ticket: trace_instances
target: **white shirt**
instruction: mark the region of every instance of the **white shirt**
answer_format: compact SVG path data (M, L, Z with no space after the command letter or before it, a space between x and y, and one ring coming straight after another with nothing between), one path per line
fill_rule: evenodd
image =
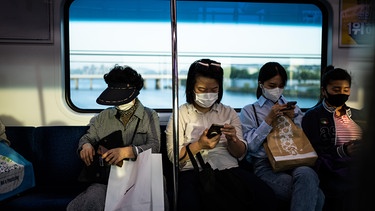
M179 107L179 134L178 143L179 151L189 143L195 142L199 140L199 138L205 129L210 127L212 123L221 124L230 124L236 128L236 136L247 146L247 145L243 138L241 122L237 113L232 107L221 104L214 104L212 108L209 112L203 113L199 111L191 104L185 103ZM224 134L222 135L219 142L214 149L208 150L201 150L202 157L207 162L209 162L212 168L221 170L236 167L238 167L238 163L237 159L231 155L227 149L227 141ZM173 162L173 115L171 115L166 129L168 157ZM185 165L180 167L181 171L194 169L189 159ZM243 155L240 159L244 157Z

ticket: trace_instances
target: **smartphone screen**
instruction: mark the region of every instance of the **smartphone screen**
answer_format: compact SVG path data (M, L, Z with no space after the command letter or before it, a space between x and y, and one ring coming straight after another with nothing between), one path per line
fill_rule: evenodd
M287 103L288 107L292 107L290 106L295 105L297 104L297 101L290 101Z
M211 138L219 134L221 134L221 130L220 129L225 126L218 124L212 124L207 133L207 137L210 138Z
M288 110L292 109L292 105L296 105L297 103L297 101L291 101L287 102L287 107L286 108L281 110L282 111Z

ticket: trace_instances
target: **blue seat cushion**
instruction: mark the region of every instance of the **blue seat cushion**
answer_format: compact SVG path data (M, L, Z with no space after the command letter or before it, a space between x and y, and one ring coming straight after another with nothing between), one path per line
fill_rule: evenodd
M34 164L36 179L36 183L37 187L45 189L59 189L59 191L63 191L65 189L71 190L79 186L78 177L84 165L84 164L77 153L78 141L86 132L89 126L43 126L41 127L37 127L35 133L35 142L34 146L40 147L36 151L36 161Z

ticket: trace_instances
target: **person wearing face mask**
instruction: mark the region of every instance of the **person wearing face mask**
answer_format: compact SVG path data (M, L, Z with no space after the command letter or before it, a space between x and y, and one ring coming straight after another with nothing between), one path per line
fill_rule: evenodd
M104 75L104 79L108 86L100 95L96 101L98 104L111 106L102 111L91 119L87 133L83 135L79 141L77 152L84 163L88 166L93 163L94 155L100 153L97 149L99 141L116 131L121 131L121 137L119 138L122 143L123 147L113 148L102 154L100 158L109 164L113 165L118 163L125 159L136 159L139 154L148 149L152 149L152 153L158 153L160 150L160 125L157 112L143 105L137 97L144 84L144 78L129 66L123 66L115 65L108 73ZM104 210L107 186L107 182L102 183L92 182L92 184L83 192L70 202L67 208L68 211L89 210L95 210L100 211ZM168 203L165 203L166 210L168 210ZM107 177L104 181L108 181ZM114 141L113 139L107 141Z
M343 210L355 210L352 203L355 196L353 194L356 187L352 180L353 174L356 169L352 164L360 150L363 131L366 127L365 115L359 109L350 108L346 104L351 92L351 75L345 70L331 65L326 68L321 80L321 101L315 106L307 111L303 117L302 126L305 133L318 154L318 159L316 163L315 168L320 178L320 185L326 196L326 202L323 210L345 211Z
M249 164L253 166L253 170L256 175L273 189L279 201L279 206L286 210L297 211L315 211L322 210L324 202L324 195L322 191L319 187L319 179L317 174L311 167L305 166L301 166L290 170L278 172L274 172L269 161L266 153L263 144L272 129L272 122L276 120L281 114L290 117L299 128L301 125L303 114L300 108L296 105L292 106L291 109L287 109L287 100L282 94L287 82L287 73L283 66L276 62L266 62L260 69L258 77L258 86L256 94L258 101L243 107L240 112L240 118L242 125L243 136L248 145L248 149L246 159Z
M180 106L178 111L179 119L178 136L179 164L180 169L178 179L178 211L204 210L203 205L204 197L200 198L198 179L195 174L194 169L187 152L188 148L195 156L199 151L205 162L208 162L212 168L221 171L226 171L239 177L244 181L243 185L249 188L254 193L246 196L247 201L253 201L253 207L248 207L244 210L275 210L276 203L273 191L262 181L251 172L245 170L239 167L238 160L244 159L247 149L247 145L243 138L242 134L241 123L235 110L231 107L221 103L223 95L223 80L224 72L220 63L209 59L203 59L193 62L190 66L187 76L185 95L186 95L186 103ZM173 162L174 158L173 121L173 115L171 115L166 130L168 158ZM208 129L212 124L220 124L225 126L221 129L221 133L211 138L207 137ZM225 210L225 207L217 207L219 201L212 201L210 206L211 210ZM234 201L229 201L233 206Z

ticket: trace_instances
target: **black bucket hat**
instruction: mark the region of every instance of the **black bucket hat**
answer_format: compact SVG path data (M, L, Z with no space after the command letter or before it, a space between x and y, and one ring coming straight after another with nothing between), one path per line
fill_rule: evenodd
M135 99L139 95L140 91L143 87L143 77L130 67L126 66L123 67L116 65L110 72L104 75L104 79L108 86L99 96L96 101L98 104L105 105L112 105L116 106L128 103Z

